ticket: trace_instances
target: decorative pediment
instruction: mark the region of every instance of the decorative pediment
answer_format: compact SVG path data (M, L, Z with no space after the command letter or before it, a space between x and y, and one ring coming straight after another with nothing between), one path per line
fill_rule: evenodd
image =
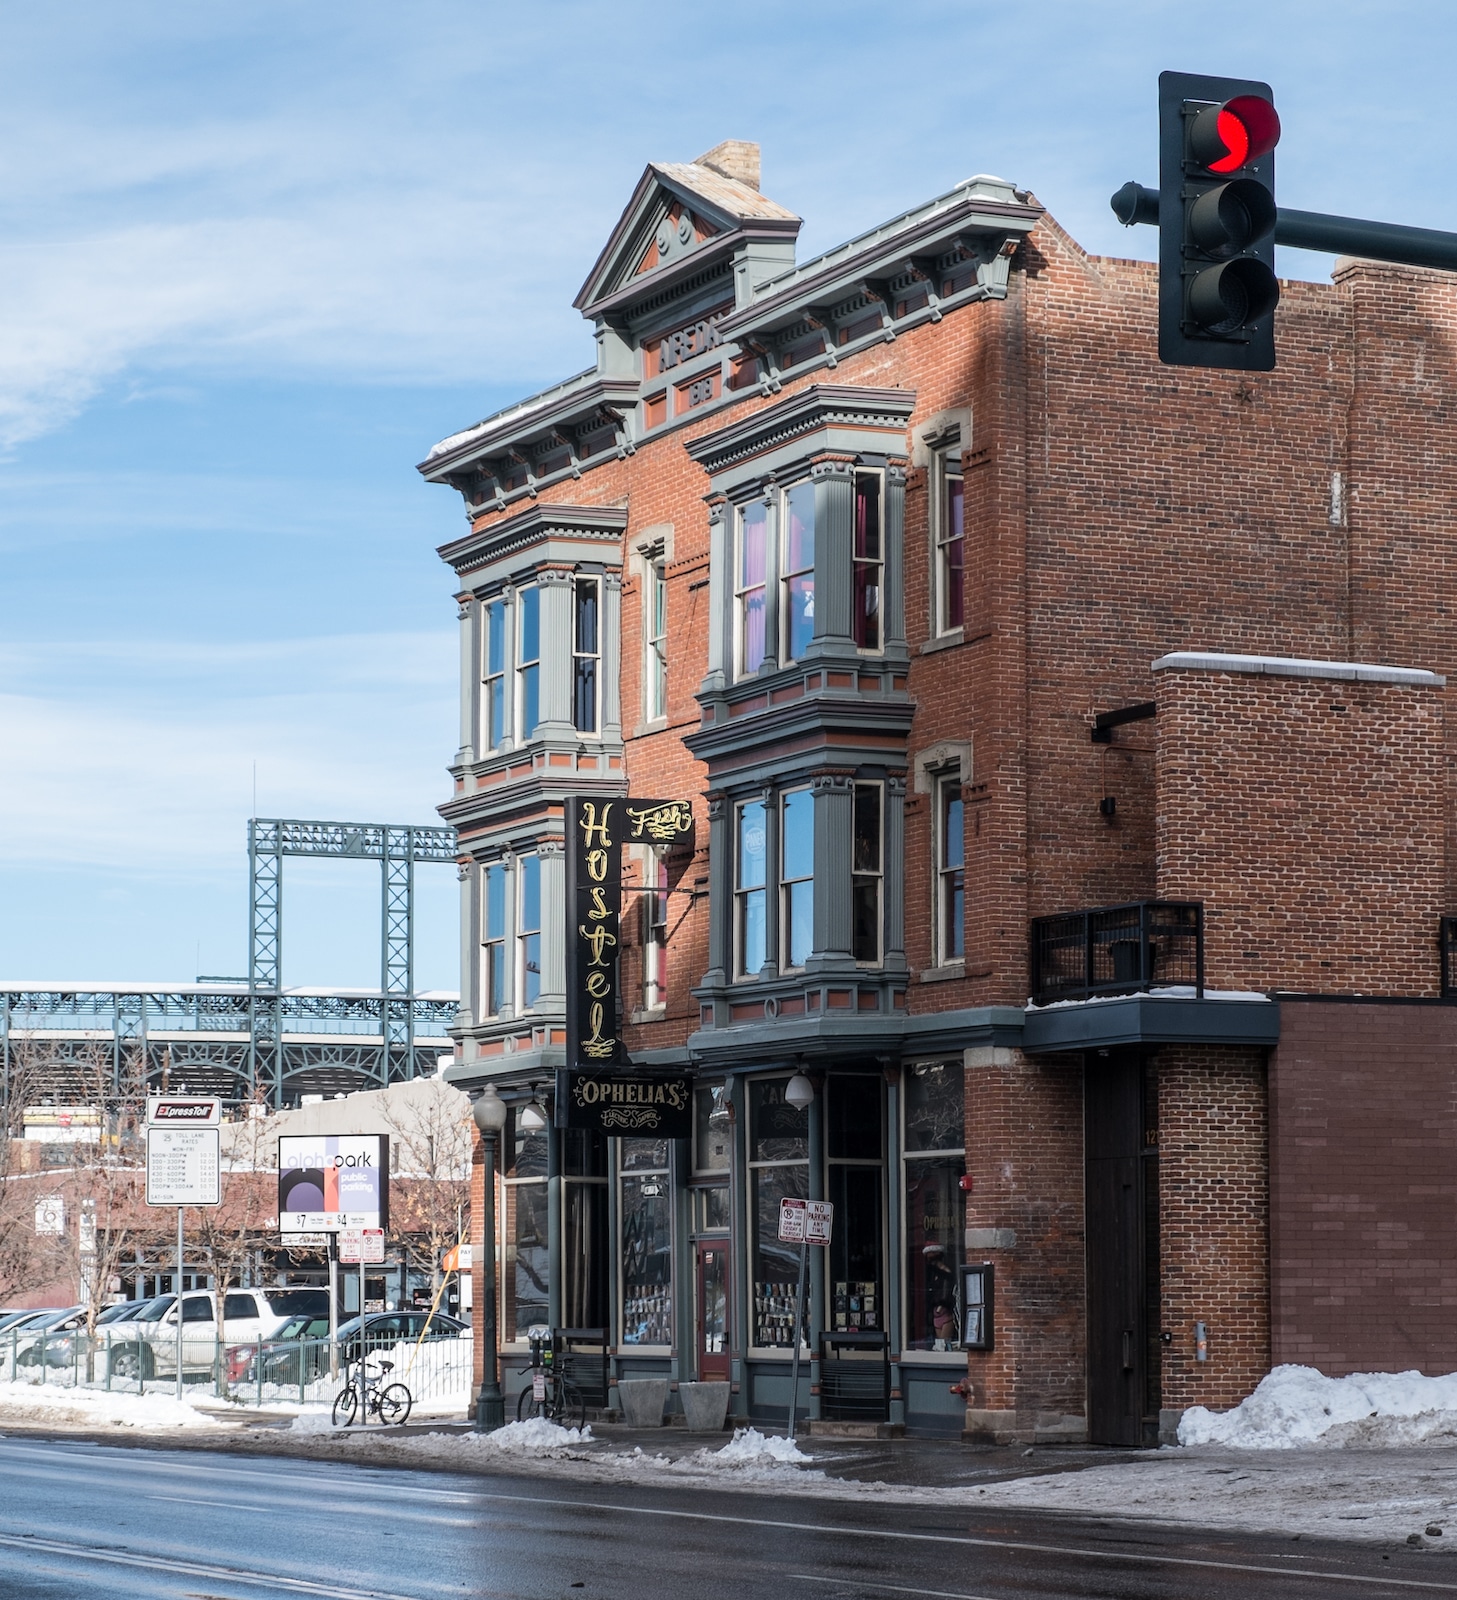
M691 274L730 254L748 238L778 238L792 245L802 219L758 193L756 146L730 143L690 163L650 163L574 304L587 316L628 312L637 299L658 293L681 274Z

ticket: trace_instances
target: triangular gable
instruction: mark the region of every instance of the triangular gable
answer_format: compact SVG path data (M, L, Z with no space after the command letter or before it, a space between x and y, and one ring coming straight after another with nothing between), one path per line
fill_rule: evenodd
M713 244L747 232L795 237L801 220L742 182L692 163L649 164L574 304L584 312L627 287L673 269Z

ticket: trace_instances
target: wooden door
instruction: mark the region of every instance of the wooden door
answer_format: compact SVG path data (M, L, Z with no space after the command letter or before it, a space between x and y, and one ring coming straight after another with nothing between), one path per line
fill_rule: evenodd
M1088 1329L1089 1439L1095 1443L1133 1447L1146 1443L1145 1417L1148 1391L1147 1302L1143 1169L1143 1062L1133 1051L1088 1057L1085 1081L1086 1282Z
M729 1255L728 1240L698 1243L696 1249L697 1368L701 1380L730 1379L730 1350Z

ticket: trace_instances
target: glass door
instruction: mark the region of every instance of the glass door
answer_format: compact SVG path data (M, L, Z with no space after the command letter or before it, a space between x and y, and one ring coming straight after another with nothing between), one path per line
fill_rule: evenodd
M698 1377L703 1380L728 1379L730 1375L729 1264L728 1243L724 1240L696 1244L696 1273Z

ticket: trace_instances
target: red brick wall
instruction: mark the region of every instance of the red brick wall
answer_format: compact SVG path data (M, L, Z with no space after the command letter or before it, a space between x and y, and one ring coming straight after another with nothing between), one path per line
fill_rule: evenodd
M992 1261L996 1268L995 1344L991 1352L969 1352L970 1409L1081 1417L1086 1410L1084 1258L1083 1087L1080 1057L1042 1063L1011 1050L973 1051L966 1092L967 1171L974 1183L966 1208L967 1228L1011 1229L1017 1236L1012 1249L972 1249L967 1259Z
M1443 836L1446 780L1442 690L1403 685L1177 670L1158 673L1158 891L1162 898L1206 901L1206 982L1214 987L1431 996L1440 990L1436 936L1444 894Z
M1418 1369L1435 1375L1457 1369L1457 1016L1444 1006L1302 1003L1282 1006L1282 1037L1271 1064L1273 1360L1310 1364L1334 1376L1357 1371Z
M1160 1231L1161 1327L1174 1336L1161 1350L1162 1406L1179 1410L1196 1403L1224 1410L1252 1391L1270 1366L1269 1162L1266 1074L1261 1052L1212 1047L1164 1047L1157 1056ZM1209 1339L1207 1362L1195 1361L1194 1322L1205 1322Z

